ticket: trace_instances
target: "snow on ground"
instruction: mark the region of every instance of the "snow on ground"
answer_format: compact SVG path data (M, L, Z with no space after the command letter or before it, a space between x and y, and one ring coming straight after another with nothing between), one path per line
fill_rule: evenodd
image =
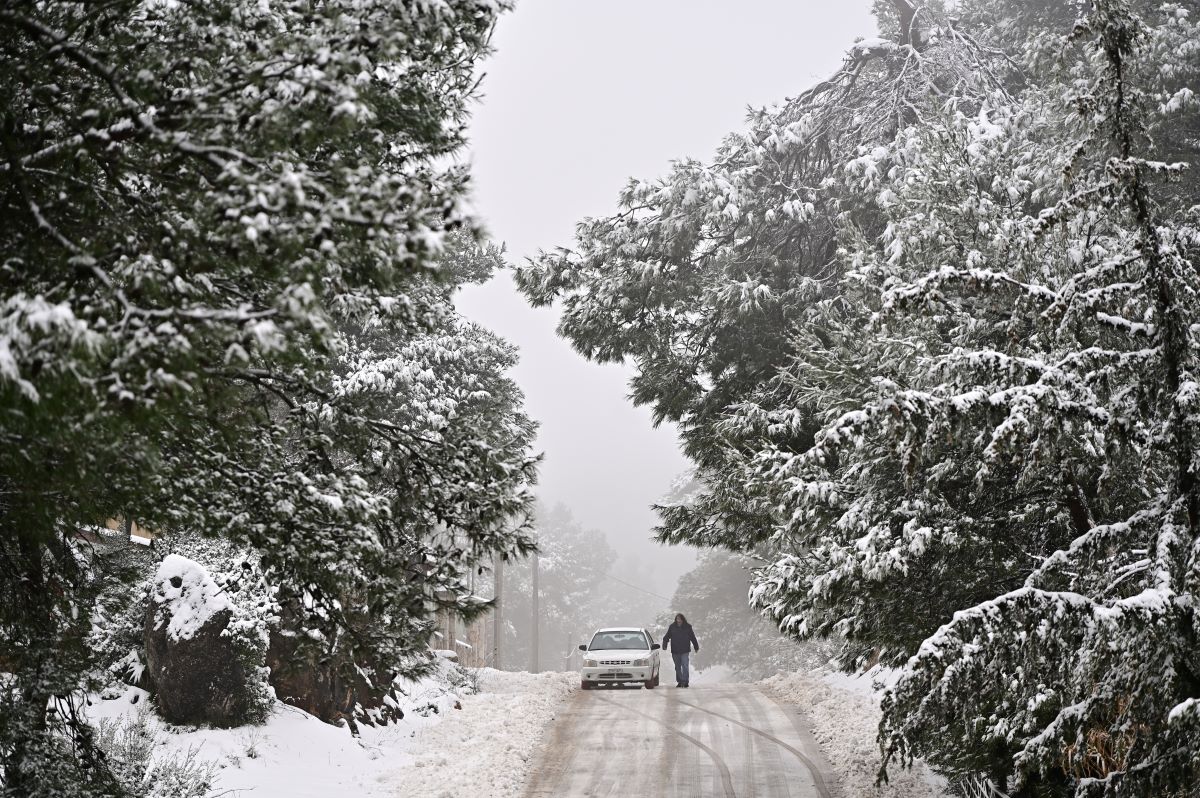
M725 683L744 681L737 672L725 665L716 665L704 667L703 669L697 668L693 665L690 671L690 683L699 685ZM668 657L663 660L660 679L663 684L674 683L673 665Z
M878 684L883 687L891 673L866 674L856 677L824 671L781 673L760 682L760 686L780 699L797 706L811 724L813 733L839 777L839 793L844 798L863 798L868 795L883 798L942 798L945 794L944 781L918 760L910 771L895 767L889 768L889 784L879 787L874 786L881 757L876 737L880 717Z
M178 727L161 722L153 713L147 692L137 688L113 689L93 698L88 714L93 723L110 722L147 730L156 737L154 759L159 763L191 758L214 765L215 781L210 794L236 798L404 798L408 796L470 798L507 798L520 793L532 754L557 711L578 685L578 674L505 673L489 670L467 672L477 676L478 693L447 685L447 663L440 674L406 685L405 718L381 727L362 726L359 738L279 701L265 724L229 729Z
M551 726L558 711L579 686L578 672L560 672L535 674L502 672L484 668L480 672L480 692L462 699L463 710L418 733L411 761L385 779L393 795L432 798L515 798L521 792L544 731Z

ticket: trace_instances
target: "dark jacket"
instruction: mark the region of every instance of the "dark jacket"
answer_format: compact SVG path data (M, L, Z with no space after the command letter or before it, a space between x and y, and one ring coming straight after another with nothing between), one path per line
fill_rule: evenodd
M686 623L680 625L673 622L664 636L662 646L663 650L670 650L674 653L688 653L693 646L698 653L699 645L691 625ZM675 648L668 648L668 644L673 641Z

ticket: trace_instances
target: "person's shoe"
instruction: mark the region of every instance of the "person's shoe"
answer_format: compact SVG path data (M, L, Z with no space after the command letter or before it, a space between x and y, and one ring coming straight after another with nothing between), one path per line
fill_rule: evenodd
M685 683L680 686L683 688L687 688L690 686L686 683Z

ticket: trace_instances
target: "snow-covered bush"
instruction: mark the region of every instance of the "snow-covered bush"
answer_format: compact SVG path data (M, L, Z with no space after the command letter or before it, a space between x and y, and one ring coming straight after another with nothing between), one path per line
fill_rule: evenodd
M402 715L409 713L422 717L429 717L442 714L447 710L458 706L460 698L480 692L480 684L486 669L465 668L447 656L447 651L435 653L435 666L426 676L416 679L410 679L403 676L398 677L393 684L394 691L389 700Z
M183 753L165 754L158 750L161 735L150 715L150 710L143 704L138 710L115 719L104 719L98 724L95 737L96 746L103 752L116 779L128 794L145 796L145 798L205 798L210 795L216 781L217 763L201 758L199 749L193 747Z
M160 556L149 547L130 543L125 535L119 532L101 532L96 543L88 549L95 596L86 643L93 656L93 675L101 688L115 684L124 684L147 687L143 681L145 664L143 633L150 578Z

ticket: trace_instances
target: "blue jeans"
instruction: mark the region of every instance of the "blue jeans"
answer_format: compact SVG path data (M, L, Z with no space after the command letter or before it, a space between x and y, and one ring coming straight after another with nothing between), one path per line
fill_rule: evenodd
M689 652L679 653L672 652L672 656L674 663L677 683L685 685L689 684L689 666L690 650Z

